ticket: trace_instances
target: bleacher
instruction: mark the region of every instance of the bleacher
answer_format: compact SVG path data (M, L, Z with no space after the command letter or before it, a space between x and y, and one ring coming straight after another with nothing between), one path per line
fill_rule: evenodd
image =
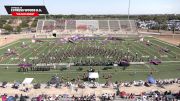
M93 31L97 31L98 29L98 27L99 25L97 20L87 20L88 30Z
M130 24L128 20L120 20L121 30L125 32L130 31L132 31L131 28Z
M36 31L41 31L43 26L44 21L42 20L40 20L37 22Z
M99 30L104 31L108 31L109 29L109 25L107 20L99 20Z
M59 19L61 20L39 20L37 24L37 29L36 27L37 32L39 31L43 31L47 32L47 31L51 32L51 31L55 30L63 32L63 31L68 32L76 31L80 32L83 31L87 31L95 33L97 32L97 33L101 32L103 33L107 31L109 34L109 32L117 34L136 34L137 30L136 28L136 24L134 20L65 20Z
M120 25L118 20L109 20L109 26L111 31L119 31L120 30L120 26L118 25Z
M56 20L55 29L58 30L62 31L65 30L65 20Z
M55 21L53 20L48 20L43 22L45 23L43 24L44 26L43 25L43 30L48 31L53 31L55 27Z
M76 24L77 30L82 31L88 31L86 30L90 31L94 31L98 30L98 21L96 20L76 20Z
M76 23L76 29L79 31L86 31L88 28L88 23L87 25L88 22L84 20L77 20Z
M76 20L66 20L66 28L64 29L69 30L76 30Z
M131 26L132 32L136 32L137 30L136 22L133 20L129 20Z

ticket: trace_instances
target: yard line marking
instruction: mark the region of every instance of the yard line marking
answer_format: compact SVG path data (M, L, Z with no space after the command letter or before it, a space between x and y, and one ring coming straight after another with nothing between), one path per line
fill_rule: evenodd
M124 44L122 44L122 47L124 47L124 49L127 49L127 47L126 48ZM129 50L130 53L131 53L131 55L135 56L132 51L132 52ZM141 52L137 52L141 54ZM128 47L129 48L129 47Z
M161 61L164 63L179 63L180 61Z
M150 53L149 51L145 50L146 51L143 50L143 52L144 52L151 56L154 56L151 52L153 52L155 51L153 51L148 47L150 51L151 51ZM144 49L142 48L145 46L141 45L141 43L138 45L136 45L133 43L135 47L139 48L139 49ZM140 51L135 48L134 49L138 51L143 55ZM140 46L139 47L139 45L140 45ZM158 53L158 55L159 55L159 54ZM159 58L158 57L158 59L159 59Z
M0 49L4 49L6 47L10 46L19 42L21 41L17 41L16 43L12 43L7 45L8 46L0 47ZM5 54L1 54L0 56L3 56Z
M33 50L32 52L24 57L25 58L26 58L34 53ZM43 47L45 45L43 45L41 46L35 49L37 49L37 50ZM45 49L41 49L43 50L40 50L40 52L38 51L36 55L39 53L39 54Z
M149 47L147 47L151 52L155 53L157 52L153 52L155 51ZM153 55L149 52L148 52L151 56L155 56ZM161 54L158 53L159 57L161 57ZM143 47L144 47L141 43L139 44ZM157 59L161 60L161 59L157 57ZM172 60L168 58L167 58L167 60ZM152 44L154 44L153 42ZM153 48L154 48L154 47L153 46Z
M149 68L151 71L156 70L154 71L159 71L155 68L153 68L153 67L146 64L144 65Z
M3 66L10 65L14 66L12 65L19 65L17 64L0 64L0 67L2 65Z
M163 63L179 63L180 61L160 61ZM16 64L0 64L1 65L18 65ZM144 62L146 64L150 62ZM67 62L67 64L68 64L68 63Z
M53 45L53 47L51 48L47 47L47 44L45 49L43 49L43 51L47 48L49 48L48 52L52 53L51 52L55 47L57 47L57 45ZM40 51L38 55L41 53Z
M38 73L34 72L30 73L26 72L22 72L22 74L26 74L30 75L28 74L35 75L33 74L39 75L43 75L56 74L67 74L67 72L36 72ZM136 72L149 73L149 71L128 71L124 70L126 71L120 70L122 71L118 71L114 73L129 73ZM82 72L70 72L68 73L82 74L84 73ZM112 72L104 72L101 74L110 74L114 72ZM151 71L154 72L159 72L157 71Z
M155 43L149 42L161 48L163 48L163 47ZM172 54L165 52L164 53L169 55L173 57L174 57ZM175 54L177 54L175 52L171 51L172 52ZM172 59L167 59L170 60Z
M6 58L0 61L1 62L6 61L8 59L10 60L8 62L13 60L9 59L13 57L14 56L7 56L9 57L4 57ZM20 49L21 48L18 48L18 52ZM4 54L3 53L3 55L4 55ZM2 55L1 54L1 56L2 56Z
M21 56L30 51L28 50L30 49L26 49L26 50L22 52L19 56L21 59ZM11 60L7 62L9 63L7 64L9 64L10 61L13 61ZM35 48L37 46L32 47ZM30 46L32 45L31 43Z
M25 53L29 52L29 49L24 50L26 51L21 50L24 52L21 53L20 51L21 54L18 56L22 57ZM37 45L36 43L33 47L30 47L33 49L38 46ZM28 46L32 46L34 44L30 42L29 41L30 45ZM13 60L11 60L9 61L8 62L7 64L8 64ZM41 48L39 47L37 48L35 49L37 49ZM13 61L16 62L18 60Z

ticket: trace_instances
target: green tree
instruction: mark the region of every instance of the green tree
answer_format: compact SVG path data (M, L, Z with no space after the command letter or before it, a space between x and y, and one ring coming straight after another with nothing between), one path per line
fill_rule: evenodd
M158 28L157 26L158 29L158 33L160 31L161 27L162 24L166 23L167 19L166 16L155 16L154 18L154 22L155 20L158 24Z
M161 26L162 31L163 30L167 30L168 27L167 24L163 23Z
M11 32L13 31L13 27L8 24L6 24L3 28L8 31Z
M139 19L142 21L147 21L152 20L152 17L148 15L141 15L143 16L138 16L138 20Z
M37 20L34 20L32 24L31 23L31 27L36 27L37 25Z
M0 28L3 28L3 26L6 22L6 20L2 19L0 19Z
M3 23L0 22L0 28L3 28Z
M175 32L176 25L174 23L172 27L173 35Z
M20 25L22 28L29 27L29 25L25 22L23 21Z
M21 32L22 28L21 30L21 26L17 26L16 29L17 32Z

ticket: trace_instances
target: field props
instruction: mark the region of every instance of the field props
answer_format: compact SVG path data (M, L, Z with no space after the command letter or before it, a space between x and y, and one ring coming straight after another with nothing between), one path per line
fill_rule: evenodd
M151 64L157 65L161 64L161 61L158 59L152 59L148 62Z
M146 42L145 40L145 44L148 46L151 46L153 44L148 40Z
M16 50L14 50L8 49L7 52L3 53L5 54L5 56L17 55Z
M60 44L63 43L73 43L73 44L77 41L81 40L83 38L79 35L73 35L73 36L62 38L59 39L55 42Z
M29 48L29 46L24 42L22 42L21 48Z
M142 35L138 37L141 38L138 40L148 46L151 46L152 44L149 40L145 41L143 36Z
M104 45L108 43L108 39L103 39L105 40L102 40L101 44Z
M121 66L129 66L130 65L129 60L125 59L124 59L120 61L118 65Z
M169 53L171 51L167 48L160 48L161 49L158 51L163 52Z
M35 39L35 42L39 43L43 43L44 41L39 39Z

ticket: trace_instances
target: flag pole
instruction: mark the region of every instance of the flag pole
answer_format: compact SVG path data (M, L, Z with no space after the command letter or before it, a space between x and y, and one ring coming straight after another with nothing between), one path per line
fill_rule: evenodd
M129 0L128 11L128 19L129 21L130 12L131 0Z
M45 7L45 0L43 0L43 4ZM45 17L45 21L46 19L46 13L44 17Z

